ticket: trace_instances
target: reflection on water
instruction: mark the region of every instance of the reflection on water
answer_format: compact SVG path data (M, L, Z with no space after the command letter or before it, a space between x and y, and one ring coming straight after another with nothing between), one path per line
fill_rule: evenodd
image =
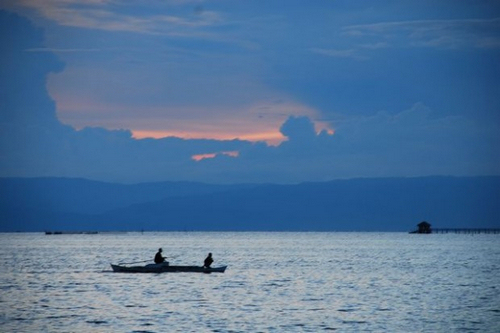
M0 234L0 332L111 332L258 332L282 332L357 331L424 332L464 331L497 332L500 327L500 237L496 235L411 235L399 233L146 233L79 235ZM168 273L164 274L127 274L111 273L110 262L151 260L159 247L163 247L165 256L172 256L171 264L200 265L208 252L214 253L215 265L229 264L225 274Z

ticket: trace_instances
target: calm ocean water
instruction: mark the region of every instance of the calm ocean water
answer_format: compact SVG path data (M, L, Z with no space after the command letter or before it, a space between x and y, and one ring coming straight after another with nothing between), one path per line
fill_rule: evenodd
M319 332L323 331L358 332L500 332L500 235L413 235L398 233L228 233L178 232L174 233L142 233L79 235L0 234L0 332ZM153 257L158 247L163 247L165 255L175 256L171 264L200 265L208 252L213 252L216 265L229 264L225 274L174 273L154 274L111 273L109 263L141 261Z

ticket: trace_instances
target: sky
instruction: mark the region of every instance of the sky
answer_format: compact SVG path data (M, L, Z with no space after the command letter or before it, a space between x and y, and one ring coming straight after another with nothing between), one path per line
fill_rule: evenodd
M0 2L1 73L0 80L0 177L78 177L120 183L187 180L214 183L294 183L363 177L410 177L436 175L471 176L500 175L500 4L496 1L441 0L321 1L166 0L154 1L88 0L8 0Z

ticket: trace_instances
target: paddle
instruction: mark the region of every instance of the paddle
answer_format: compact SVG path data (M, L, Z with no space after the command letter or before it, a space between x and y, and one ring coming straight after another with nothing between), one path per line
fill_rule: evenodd
M123 262L118 263L118 265L128 265L142 263L154 261L151 259L147 259L149 260L138 261L125 263ZM167 258L174 259L178 257L179 256L167 256L169 257L164 257L165 259Z
M128 265L140 263L149 262L153 260L149 259L148 260L138 261L126 263L122 262L118 263L118 265Z

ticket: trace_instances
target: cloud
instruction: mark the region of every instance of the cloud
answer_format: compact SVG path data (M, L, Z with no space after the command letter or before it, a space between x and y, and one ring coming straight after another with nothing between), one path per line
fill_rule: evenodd
M337 148L338 153L345 155L345 159L356 159L362 156L368 164L364 164L360 169L364 169L361 173L370 172L374 174L413 175L441 174L450 175L466 175L471 172L475 174L497 174L499 169L500 159L493 153L494 149L490 142L499 141L498 126L493 124L487 127L473 122L464 117L458 116L435 117L431 109L421 103L417 103L409 109L393 115L383 112L379 112L371 116L355 117L338 121L335 127L336 131L336 138L340 143ZM478 149L478 142L483 142L482 147Z
M344 26L342 29L343 34L349 36L357 38L367 38L371 40L377 40L374 45L390 42L393 46L408 47L458 48L469 47L481 48L488 47L496 47L500 38L499 32L500 26L500 18L494 18L490 19L472 19L438 20L423 20L405 21L385 22L369 24Z
M314 53L335 58L350 58L358 60L369 60L366 52L389 48L427 48L450 49L476 48L481 49L494 49L500 47L500 17L490 19L465 19L443 20L425 20L397 21L345 26L341 28L340 34L351 39L347 41L347 47L341 48L316 47L309 50Z
M55 105L45 88L47 74L61 69L61 64L49 52L25 52L25 50L40 48L43 36L28 21L0 11L0 21L3 25L2 44L10 46L1 50L4 61L0 65L1 71L14 79L13 88L2 96L0 108L0 176L44 176L77 177L128 183L167 180L188 180L218 183L255 182L291 183L358 177L397 176L498 174L500 162L496 149L500 141L498 125L492 124L486 126L477 124L463 117L436 117L430 108L420 103L398 113L379 112L362 116L345 116L329 121L335 133L317 129L317 122L313 114L300 114L299 109L286 113L291 106L282 100L269 100L267 104L258 105L253 108L253 115L258 119L277 117L276 127L287 140L273 146L266 143L234 139L228 140L218 139L169 137L161 139L135 139L130 128L110 130L97 126L77 129L62 124L56 116ZM268 112L271 107L279 108L280 113ZM228 122L227 127L237 126Z
M68 87L61 89L49 89L57 102L58 114L59 119L64 123L79 129L89 126L112 129L129 128L136 138L153 137L158 138L170 136L175 136L183 138L209 138L223 140L233 139L237 138L252 141L264 141L274 144L281 142L285 139L279 130L282 123L291 115L298 115L308 116L315 120L318 116L317 111L286 96L275 96L286 98L279 100L271 99L255 90L248 90L244 93L255 98L256 102L249 101L240 105L230 102L238 93L224 101L226 105L210 101L210 97L204 98L191 98L205 101L206 105L180 105L169 100L152 102L155 97L150 98L144 105L139 105L131 99L130 104L128 98L138 92L132 92L124 100L115 102L107 101L97 101L84 97L92 95L86 92L87 88L77 91L78 95L73 96L69 93L64 93ZM320 128L327 128L326 124L315 121L316 126ZM200 93L194 91L193 96ZM172 94L172 90L167 93Z
M353 48L340 50L334 49L313 48L310 50L314 53L326 56L340 58L351 58L359 60L366 60L367 58L358 54L357 50Z
M307 142L314 138L316 134L313 122L307 117L303 116L298 117L290 116L286 121L280 128L280 132L291 141Z
M163 67L159 65L148 69L139 68L139 74L124 68L113 71L108 68L68 68L62 73L49 76L48 85L49 92L57 103L58 117L64 123L80 129L86 126L101 127L112 129L126 128L131 130L136 138L176 136L186 138L198 138L262 140L275 144L284 139L279 130L279 126L291 115L305 115L317 120L319 112L295 99L286 93L272 90L263 85L256 79L243 73L238 75L220 73L214 77L209 68L196 64L185 70L195 72L195 77L182 76L184 65Z
M218 26L224 23L220 13L204 10L192 11L188 13L181 12L174 7L191 3L184 1L165 2L160 8L151 7L151 14L137 14L131 15L125 14L123 9L133 5L126 2L102 0L90 1L52 0L42 1L22 0L10 6L17 8L28 8L34 10L43 18L53 21L62 26L120 32L131 32L140 34L163 35L181 37L218 38L216 34L202 29ZM168 11L179 14L155 14Z
M97 48L89 49L74 49L76 48L71 49L51 48L47 48L42 47L38 48L34 48L24 50L28 52L38 52L59 53L71 53L90 52L99 52L102 50Z
M63 29L63 34L70 33L70 42L62 47L32 47L25 49L32 53L55 53L68 63L64 71L48 77L47 87L52 98L56 102L58 119L65 124L81 129L87 126L114 129L125 128L131 130L135 138L175 136L185 138L199 138L261 140L276 144L284 139L278 128L289 115L306 115L316 119L319 112L285 93L271 89L263 82L260 70L248 69L256 60L250 55L228 55L219 48L206 51L181 44L177 47L170 45L170 40L151 36L136 36L128 33L124 42L112 34L100 34L96 45L96 39L88 39L88 31L76 34L70 29ZM98 1L80 5L72 1L50 1L42 3L29 1L20 3L47 12L44 16L62 24L72 24L70 20L74 13L76 22L80 22L79 15L90 15L86 10L95 10L94 16L103 21L121 20L132 7L114 2ZM173 12L193 20L197 17L212 15L206 10L188 11L172 8ZM171 18L164 24L190 25L184 21ZM151 8L143 9L138 20ZM68 15L64 21L59 15ZM152 43L155 52L149 52Z
M27 49L41 46L43 37L41 29L37 29L27 22L18 18L15 14L3 13L0 22L0 35L2 46L0 51L2 80L2 87L0 91L0 98L2 109L0 113L0 122L33 122L39 124L57 123L53 102L48 95L45 86L46 72L56 72L62 70L63 64L54 55L49 53L39 54L25 51ZM48 112L39 112L39 108L46 109Z

